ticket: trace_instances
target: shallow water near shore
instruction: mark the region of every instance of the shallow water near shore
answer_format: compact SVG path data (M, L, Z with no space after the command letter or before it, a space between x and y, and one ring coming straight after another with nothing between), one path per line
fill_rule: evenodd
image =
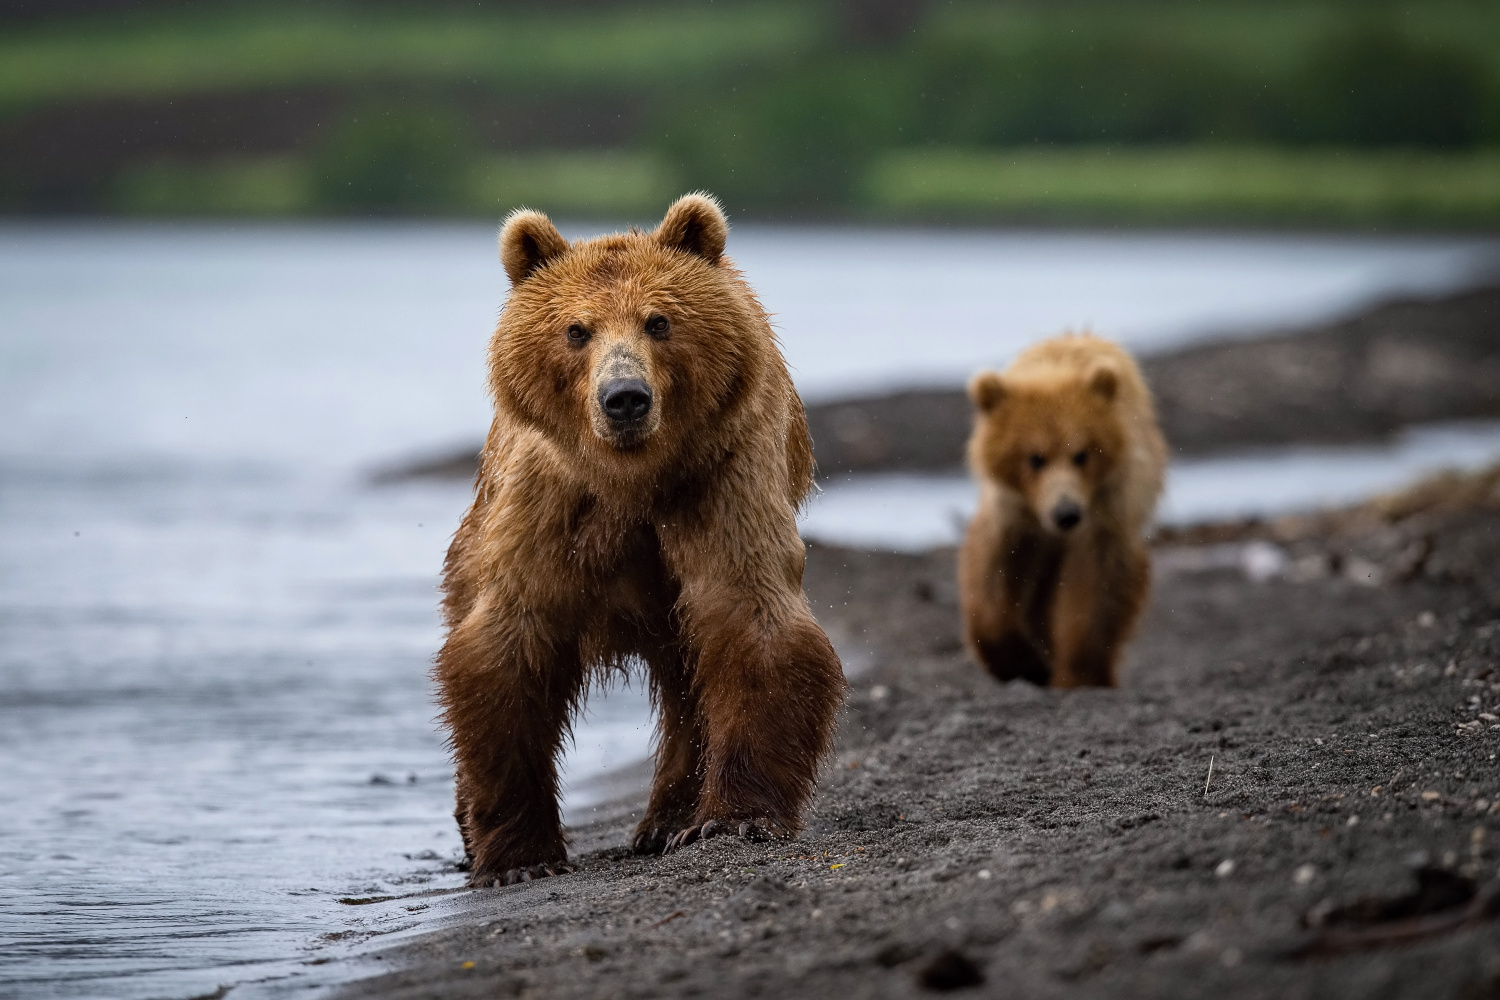
M371 910L337 901L458 887L450 769L435 729L425 667L438 641L434 563L465 487L425 485L391 492L260 468L168 466L73 475L22 463L0 465L4 691L0 699L0 741L7 763L0 785L0 979L27 996L173 996L209 993L223 982L315 972L319 952L422 919L423 899L372 922ZM573 774L589 778L645 756L649 717L640 694L624 691L593 708L568 763ZM591 804L586 786L569 798L575 812Z
M421 926L443 907L416 894L459 887L449 773L425 673L438 640L436 569L470 492L465 484L366 485L373 464L477 438L487 423L481 352L505 288L488 226L178 227L0 227L0 832L0 985L19 996L192 997L241 981L316 985L322 957L375 935ZM1373 240L1291 237L1066 235L743 229L730 244L778 320L789 358L808 396L957 377L1063 325L1090 323L1139 347L1321 316L1384 292L1445 289L1492 262L1497 244L1480 240ZM570 814L583 815L599 794L598 778L642 759L650 741L645 701L637 686L593 702L568 759ZM806 530L821 538L838 489L813 504ZM1204 494L1234 492L1232 465L1200 480ZM397 909L338 902L413 894ZM903 532L929 514L873 515Z

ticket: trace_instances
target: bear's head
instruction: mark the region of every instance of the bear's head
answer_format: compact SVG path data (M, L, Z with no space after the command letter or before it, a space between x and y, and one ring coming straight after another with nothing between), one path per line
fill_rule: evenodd
M691 194L674 203L655 232L635 231L568 243L543 213L519 209L506 220L500 235L500 251L512 288L490 347L490 384L499 409L553 439L577 460L605 462L618 469L656 464L698 438L759 380L776 348L765 313L724 254L728 225L718 203L705 194Z
M978 411L975 435L971 442L971 463L977 472L1019 497L1044 530L1059 535L1070 533L1100 511L1122 457L1126 439L1115 407L1120 375L1104 362L1081 373L1061 373L1045 378L1009 378L991 371L978 373L970 382L969 394Z

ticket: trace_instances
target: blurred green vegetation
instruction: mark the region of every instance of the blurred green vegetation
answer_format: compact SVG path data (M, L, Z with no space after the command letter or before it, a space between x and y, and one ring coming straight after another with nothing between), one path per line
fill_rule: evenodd
M143 8L0 24L0 145L0 209L174 214L423 213L496 216L521 202L560 214L649 218L681 190L709 188L738 214L791 217L1493 227L1500 222L1500 3L1442 0L1408 6L1348 0L1091 0L930 3L889 0L806 3L742 0L713 5L430 5L325 1L300 4L148 4Z
M471 121L455 109L440 104L383 106L371 104L354 110L311 151L311 192L316 204L337 211L402 213L429 210L461 210L466 207L463 188L466 175L479 150L477 130Z
M166 160L126 167L111 180L106 202L119 213L137 215L270 216L300 214L314 208L311 179L305 165L291 157L187 163Z
M411 154L399 145L393 158L363 162L346 176L332 173L294 158L278 157L197 163L163 160L134 166L118 174L110 188L109 205L127 215L264 216L305 214L319 210L366 210L370 214L423 210L455 215L500 216L519 206L543 206L549 211L572 217L651 217L684 190L674 170L658 154L628 151L573 151L484 156L463 162L461 177L451 177L452 164L418 163L413 173L398 172ZM453 182L437 186L431 182L440 177Z
M867 175L866 198L883 215L922 218L965 218L974 214L1041 222L1273 223L1291 219L1311 224L1362 225L1374 221L1467 228L1500 226L1500 149L1461 153L1403 150L1364 151L1197 146L1193 147L1078 147L988 152L946 150L893 152L879 159Z
M672 167L662 157L650 152L614 151L567 151L535 154L488 157L474 166L465 189L471 213L500 215L520 206L536 207L572 217L624 216L650 219L685 190Z
M180 5L46 21L10 29L0 39L0 100L12 104L104 96L169 96L219 89L321 85L357 86L394 80L496 84L656 82L711 71L727 62L785 57L818 37L816 11L796 4L741 4L719 9L685 5L543 13L498 7L469 9L440 4L353 5L283 2Z

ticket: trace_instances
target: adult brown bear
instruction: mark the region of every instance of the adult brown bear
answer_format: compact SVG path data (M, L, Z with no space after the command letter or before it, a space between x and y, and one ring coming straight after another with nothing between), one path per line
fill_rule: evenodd
M793 516L812 485L812 455L804 413L763 308L724 252L728 226L716 201L700 193L676 201L654 233L634 231L569 244L540 212L516 211L500 232L501 258L513 285L489 348L489 379L496 409L476 484L476 497L447 552L444 583L447 636L434 669L456 765L457 819L471 865L471 885L506 884L569 869L557 798L556 758L586 684L638 658L646 663L659 718L655 782L632 844L638 852L671 851L702 836L793 837L830 741L844 682L839 660L811 614L800 584L806 555Z

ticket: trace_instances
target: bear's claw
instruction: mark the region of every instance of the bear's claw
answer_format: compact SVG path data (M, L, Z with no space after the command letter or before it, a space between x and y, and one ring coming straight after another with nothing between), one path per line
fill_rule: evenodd
M731 820L712 819L700 825L689 826L668 838L661 854L669 855L696 841L723 835L736 835L747 841L759 841L790 838L791 832L785 825L773 819L760 817L741 821L736 824Z
M636 832L631 841L631 850L637 854L644 855L661 853L665 845L672 837L672 832L665 828L653 826Z
M510 869L493 879L490 884L494 887L508 886L532 881L541 878L573 873L577 870L574 865L563 863L552 863Z

